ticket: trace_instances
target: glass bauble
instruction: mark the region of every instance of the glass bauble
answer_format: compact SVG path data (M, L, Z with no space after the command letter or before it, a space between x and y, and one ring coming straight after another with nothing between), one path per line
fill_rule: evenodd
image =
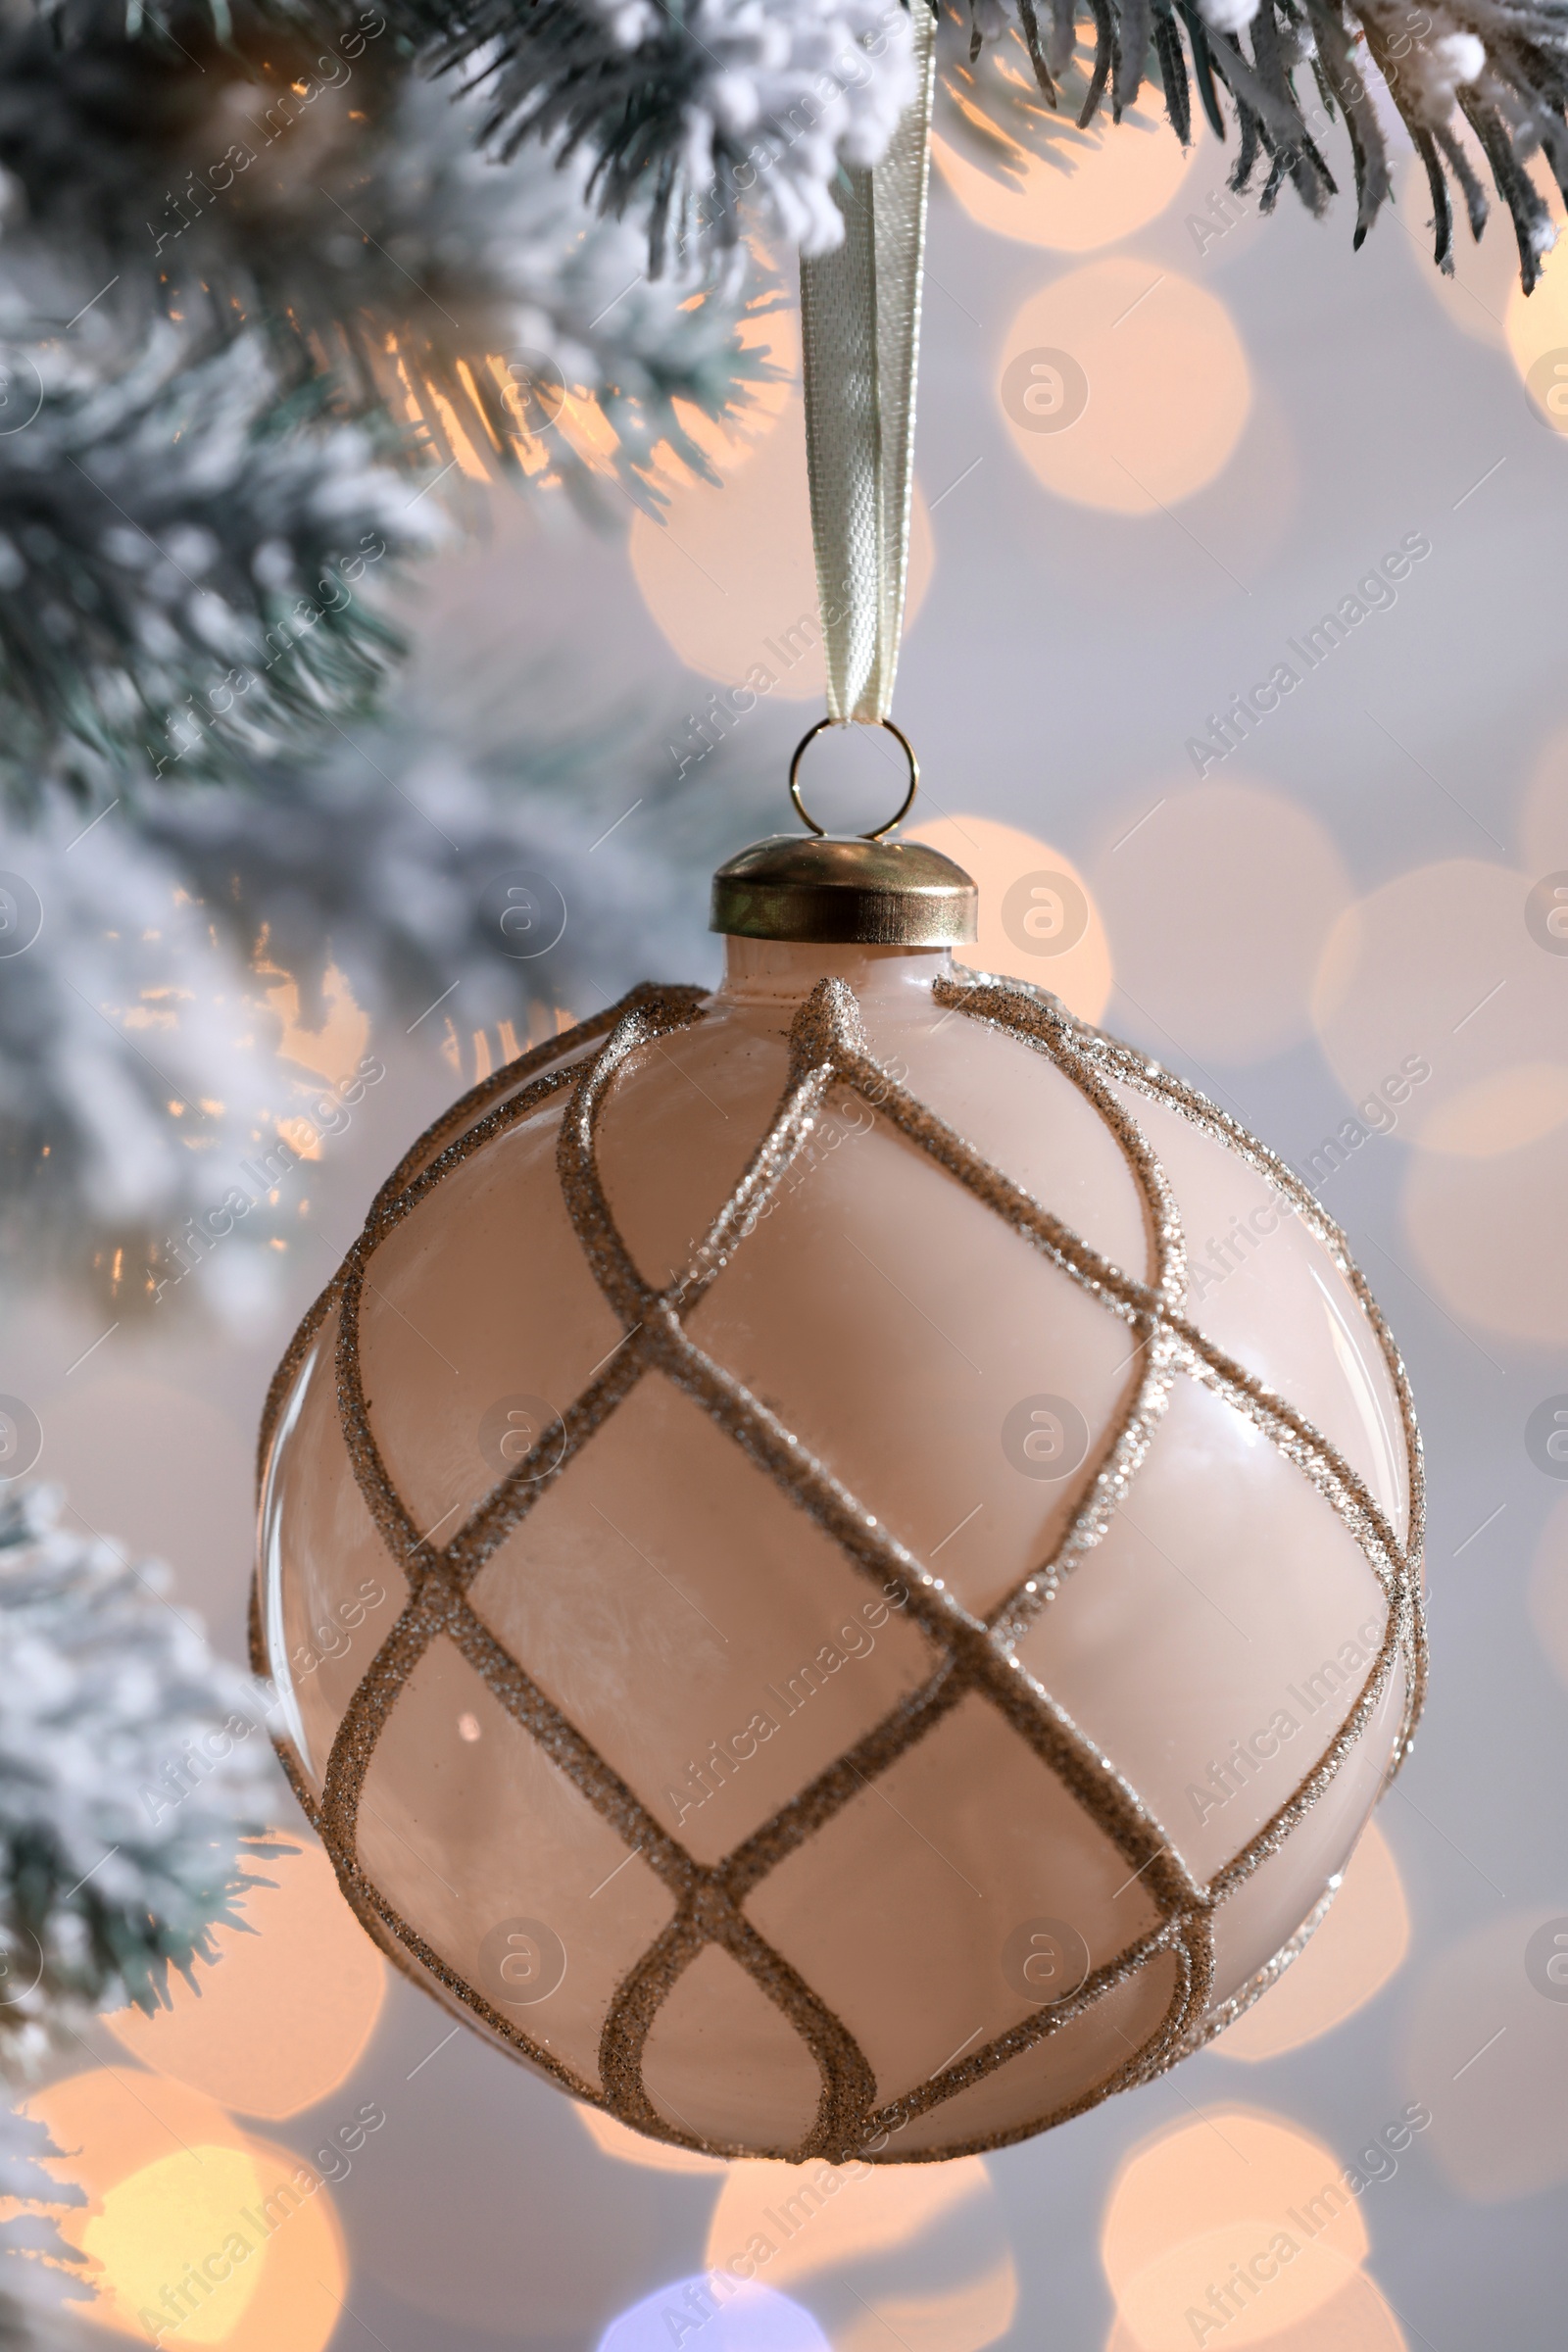
M273 1387L263 1479L257 1662L277 1680L294 1780L368 1930L411 1974L512 2053L644 2132L731 2154L929 2159L1021 2139L1171 2064L1264 1988L1311 1932L1410 1733L1421 1690L1419 1450L1398 1356L1336 1229L1286 1167L1156 1064L1075 1021L1045 993L965 973L944 950L731 941L717 993L649 990L486 1081L432 1129L390 1179L341 1275L306 1322Z

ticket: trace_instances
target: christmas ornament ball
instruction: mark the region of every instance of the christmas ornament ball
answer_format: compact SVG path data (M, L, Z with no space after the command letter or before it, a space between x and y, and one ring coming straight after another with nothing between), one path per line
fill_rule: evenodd
M920 847L789 840L746 852L714 883L728 970L714 993L653 986L485 1080L407 1154L278 1371L264 1431L256 1662L277 1682L284 1760L361 1918L390 1955L466 2020L574 2094L662 2138L737 2155L928 2160L1024 2138L1172 2064L1265 1988L1316 1925L1415 1721L1422 1682L1419 1447L1399 1357L1339 1234L1299 1178L1158 1064L1076 1021L1047 993L964 970L951 952L973 935L973 885Z

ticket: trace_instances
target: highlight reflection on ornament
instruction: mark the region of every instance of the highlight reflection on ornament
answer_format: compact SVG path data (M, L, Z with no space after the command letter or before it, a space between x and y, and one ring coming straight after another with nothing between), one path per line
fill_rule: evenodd
M1401 1966L1409 1944L1409 1918L1396 1863L1375 1821L1365 1829L1325 1923L1302 1956L1259 2003L1215 2040L1217 2055L1248 2062L1265 2061L1328 2034L1371 2000Z
M257 1657L278 1679L293 1781L363 1921L399 1964L519 2058L644 2132L716 2153L903 2163L1004 2144L1063 2120L1176 2061L1272 1983L1311 1932L1415 1720L1422 1682L1419 1451L1400 1362L1338 1232L1292 1171L1155 1063L1078 1022L1044 991L961 970L950 948L974 933L973 884L928 847L791 838L759 845L716 878L714 925L731 936L718 991L648 987L476 1087L407 1154L278 1372L266 1426ZM396 1564L408 1600L382 1644L289 1683L291 1644L344 1585ZM1090 1442L1069 1477L1020 1472L1004 1436L1015 1406L1046 1397L1079 1418ZM560 1425L496 1483L471 1436L492 1399L515 1392L555 1399ZM1045 1920L1073 1981L1056 1999L1018 1985L1013 1937ZM1188 1250L1240 1227L1254 1237L1225 1279L1189 1290ZM526 1974L522 1999L497 1989L502 1944Z

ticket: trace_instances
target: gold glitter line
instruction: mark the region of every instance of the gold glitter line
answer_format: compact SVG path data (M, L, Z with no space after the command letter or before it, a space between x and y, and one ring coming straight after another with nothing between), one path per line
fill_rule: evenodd
M338 1406L354 1475L384 1544L412 1543L409 1603L362 1677L338 1726L319 1806L287 1740L278 1741L292 1784L326 1843L346 1893L384 1950L528 2061L593 2103L665 2139L722 2154L867 2154L872 2162L926 2161L1014 2142L1160 2071L1226 2022L1288 1967L1327 1907L1327 1897L1278 1954L1210 2018L1213 1909L1302 1819L1363 1734L1400 1659L1408 1687L1395 1768L1418 1714L1425 1660L1417 1567L1423 1519L1420 1448L1401 1360L1341 1236L1300 1182L1228 1116L1143 1056L1076 1021L1041 990L963 972L937 987L938 1001L1039 1051L1084 1095L1116 1142L1142 1200L1152 1260L1142 1283L1102 1258L895 1084L866 1052L853 994L843 982L820 983L791 1027L789 1082L768 1129L688 1267L658 1293L638 1273L611 1215L596 1167L597 1133L620 1071L667 1031L703 1017L699 991L646 988L486 1079L425 1132L378 1193L360 1240L304 1320L272 1383L263 1426L264 1459L285 1398L331 1309L338 1307ZM837 1086L858 1095L1136 1334L1144 1356L1056 1549L985 1623L970 1615L746 1387L692 1343L682 1323L747 1237L811 1133L819 1103ZM668 1835L482 1623L463 1595L474 1573L648 1371L681 1388L869 1577L905 1579L910 1617L938 1653L928 1680L719 1864L702 1866ZM1216 1391L1302 1471L1347 1527L1389 1597L1385 1639L1354 1707L1298 1789L1206 1888L1199 1885L1144 1800L1012 1654L1012 1644L1073 1560L1098 1543L1136 1474L1178 1373ZM1147 1882L1160 1924L1092 1974L1073 2000L1029 2017L879 2110L869 2067L851 2034L738 1908L746 1892L858 1794L883 1775L972 1692L1000 1713ZM601 2089L502 2017L387 1902L357 1862L356 1817L369 1761L400 1691L432 1641L450 1639L506 1708L632 1848L616 1872L642 1854L675 1898L676 1912L611 1999L600 2035ZM568 1437L552 1472L528 1480L531 1456L487 1495L443 1552L417 1537L369 1430L359 1363L359 1300L377 1245L476 1151L569 1089L556 1148L563 1197L597 1287L627 1329L563 1418ZM1403 1545L1361 1483L1320 1433L1185 1320L1185 1245L1168 1180L1112 1085L1147 1094L1200 1126L1288 1197L1356 1295L1383 1351L1404 1418L1410 1479L1410 1536ZM798 2148L756 2150L672 2129L643 2086L643 2056L656 2015L680 1977L710 1942L727 1951L789 2021L816 2061L822 2084L815 2124ZM1066 2105L1008 2129L891 2153L862 2143L943 2104L1053 2034L1168 1951L1175 1967L1172 1999L1146 2042L1119 2069ZM253 1598L252 1654L266 1664L260 1612Z

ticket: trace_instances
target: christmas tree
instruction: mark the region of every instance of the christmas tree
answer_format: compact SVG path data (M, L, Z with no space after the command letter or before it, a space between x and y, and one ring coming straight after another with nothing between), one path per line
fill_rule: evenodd
M587 852L602 726L466 774L462 756L422 746L447 778L433 847L448 878L415 893L374 886L410 860L403 738L362 751L404 651L387 586L431 549L460 540L494 490L616 524L681 470L711 478L702 423L741 410L769 371L744 322L778 300L778 256L819 253L843 233L835 175L880 158L911 91L910 19L899 0L485 0L351 9L332 0L77 0L36 9L20 0L0 20L0 755L24 889L0 908L11 958L0 1003L7 1221L39 1268L69 1265L121 1301L167 1301L181 1269L175 1240L213 1189L192 1137L240 1160L274 1134L277 1091L247 980L269 927L309 1001L333 956L369 1001L414 1019L458 971L514 1009L533 976L477 934L465 875ZM1568 14L1558 0L1422 9L1320 0L946 1L937 27L943 130L1004 177L1055 122L1123 115L1152 81L1179 137L1232 140L1231 187L1326 207L1349 154L1359 244L1390 193L1387 150L1369 86L1379 82L1428 169L1437 262L1451 270L1454 202L1479 237L1489 205L1469 157L1478 149L1511 217L1527 290L1553 236L1534 161L1568 173ZM125 1006L163 1004L157 1053L127 1043ZM612 854L593 869L608 937L620 937ZM225 1258L236 1300L264 1259L241 1246ZM112 804L119 849L82 833ZM635 744L628 757L653 785L659 756ZM40 888L61 916L31 937Z

